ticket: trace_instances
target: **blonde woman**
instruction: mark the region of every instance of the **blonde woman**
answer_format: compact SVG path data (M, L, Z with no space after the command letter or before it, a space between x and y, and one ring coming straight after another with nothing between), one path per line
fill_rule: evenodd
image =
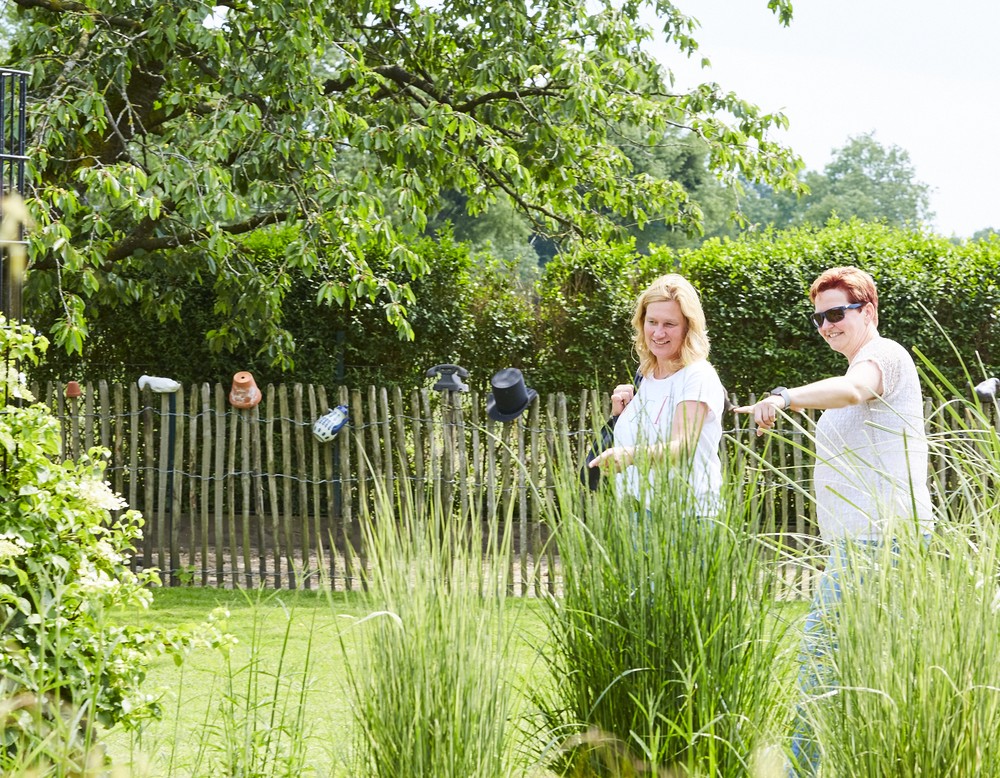
M668 458L670 476L684 478L699 515L717 514L722 479L719 446L721 439L725 391L713 366L708 362L709 344L704 314L697 291L684 277L671 273L657 278L638 297L633 317L634 347L639 359L638 382L616 386L611 396L615 444L596 457L589 466L616 471L619 491L643 500L640 468L653 488L658 468L650 467L651 462Z

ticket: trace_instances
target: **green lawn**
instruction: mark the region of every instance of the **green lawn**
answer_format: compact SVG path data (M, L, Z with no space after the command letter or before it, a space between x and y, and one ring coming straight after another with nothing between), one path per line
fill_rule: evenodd
M224 606L230 613L224 628L239 641L228 658L218 651L198 649L179 668L169 656L155 662L148 677L145 691L160 698L164 713L161 721L150 724L139 739L114 731L107 740L108 750L116 763L128 763L135 774L176 776L220 774L217 759L232 759L232 752L250 748L254 738L264 738L276 721L293 719L302 692L305 704L304 735L288 737L306 745L310 767L320 776L346 776L343 759L350 742L351 715L345 686L344 655L337 630L343 630L345 648L351 653L362 628L354 623L370 611L360 594L295 591L246 592L220 589L174 588L156 591L152 609L123 612L123 623L177 627L201 623L214 608ZM546 639L539 600L510 600L519 615L516 620L518 672L530 683L545 683L545 668L537 659L537 647ZM256 673L248 671L254 657Z

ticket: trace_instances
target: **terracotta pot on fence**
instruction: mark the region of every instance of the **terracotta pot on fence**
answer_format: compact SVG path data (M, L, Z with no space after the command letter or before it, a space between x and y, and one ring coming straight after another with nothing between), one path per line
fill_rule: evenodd
M251 373L247 371L241 371L234 374L232 386L229 396L230 403L234 408L247 409L255 407L261 400L261 393Z
M81 397L83 393L80 384L76 381L72 380L67 382L65 389L65 396L70 399L75 399Z

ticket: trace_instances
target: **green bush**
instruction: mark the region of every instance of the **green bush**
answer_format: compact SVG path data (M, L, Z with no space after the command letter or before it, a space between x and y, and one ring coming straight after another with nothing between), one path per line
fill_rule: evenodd
M466 297L463 303L465 312L464 325L453 334L459 349L459 363L470 371L468 382L470 386L482 392L490 391L490 376L504 367L517 367L526 371L529 384L534 386L533 376L538 363L534 350L534 333L535 311L530 298L512 282L519 272L516 262L498 260L486 254L477 254L476 265L471 271Z
M0 412L0 618L4 637L0 653L0 769L6 776L29 763L57 763L61 759L87 759L94 725L134 727L157 712L156 701L141 688L149 658L185 644L177 634L108 625L108 610L125 605L146 605L152 600L148 587L158 581L155 571L133 572L129 566L133 545L141 535L142 516L132 511L118 513L125 503L109 489L104 479L106 450L93 449L76 462L60 460L60 425L44 406L33 403L16 367L37 360L48 344L26 327L9 324L0 317L0 352L6 355L5 369L0 378L3 408Z
M807 316L813 310L807 296L809 285L825 268L853 264L871 273L879 289L880 333L910 348L917 346L951 379L960 378L962 362L975 366L977 352L988 369L998 370L995 342L1000 335L1000 289L997 282L1000 259L1000 242L978 242L961 245L925 233L854 221L846 223L833 221L825 228L801 228L729 240L714 240L681 256L681 272L690 278L702 295L712 341L712 360L727 388L742 397L782 384L793 386L845 371L844 358L824 345ZM956 356L942 330L959 344Z
M468 245L455 242L447 230L410 246L429 265L428 273L414 278L383 255L369 254L366 260L375 273L397 285L409 283L416 299L403 302L413 333L413 340L402 340L387 318L386 301L363 299L350 308L318 303L326 278L305 275L288 266L279 274L274 269L284 263L284 246L291 238L287 230L256 232L243 240L246 262L270 267L283 282L280 290L221 288L206 276L204 283L175 290L166 277L162 281L179 313L160 320L161 311L143 310L139 304L88 308L89 333L82 358L56 352L31 370L32 381L61 380L132 382L143 373L169 376L184 383L219 382L227 385L236 371L250 370L259 386L284 382L360 388L397 385L407 389L428 384L425 371L438 363L458 363L470 370L470 382L488 389L490 376L504 366L530 367L534 314L530 297L517 287L517 267L484 254L473 255ZM281 367L276 350L266 344L264 335L246 325L248 313L268 303L280 308L281 316L272 322L271 333L278 332L290 362ZM48 327L52 313L33 307L29 317L41 330ZM262 275L247 274L256 284Z
M597 245L558 255L546 265L539 287L537 326L535 332L537 367L534 386L544 393L563 392L573 398L581 389L596 387L609 391L615 384L629 381L636 367L631 322L636 297L642 282L642 272L632 245Z
M524 369L529 385L543 393L564 392L573 401L583 389L606 389L630 378L635 368L630 319L636 295L654 276L675 270L687 276L701 293L712 342L712 360L727 388L741 397L781 384L794 385L844 371L843 358L824 345L809 321L808 285L823 269L851 263L871 272L880 288L880 332L908 347L919 347L950 379L961 379L959 364L984 365L987 373L1000 371L996 342L1000 336L1000 239L956 243L924 232L868 223L831 221L828 225L706 241L700 248L681 251L653 246L640 255L631 243L585 246L556 255L546 266L533 295L522 288L517 267L455 241L447 230L410 247L429 264L429 272L415 278L384 255L366 258L374 273L394 285L410 284L415 300L401 300L413 329L413 341L402 340L387 318L386 299L360 301L351 308L316 303L338 268L327 268L328 278L304 275L285 263L286 233L270 231L245 237L246 262L282 268L280 289L216 289L209 278L201 287L176 288L166 268L150 271L164 274L164 311L179 305L179 320L159 321L160 311L142 310L138 305L87 309L90 331L83 358L55 354L31 373L32 380L133 380L142 373L169 375L183 382L228 382L238 370L251 370L259 384L293 382L364 388L370 385L426 386L425 370L438 363L457 362L470 370L469 384L485 392L493 372L510 365ZM243 307L265 305L282 310L268 332L279 333L294 364L282 366L272 343L244 323ZM45 316L38 312L37 325L46 327ZM957 355L945 334L958 344Z
M438 363L458 361L456 335L464 326L463 300L466 296L471 262L467 246L455 243L446 233L438 240L424 239L410 247L430 266L426 274L413 278L407 271L392 267L391 258L370 253L366 258L374 272L398 285L409 283L414 293L415 301L404 303L413 332L413 340L401 340L394 325L389 322L384 300L362 300L352 308L334 306L317 308L315 302L319 281L304 279L298 283L314 288L311 292L295 294L295 310L287 322L297 342L296 370L284 380L335 386L339 384L356 387L399 385L408 388L424 385L426 369Z

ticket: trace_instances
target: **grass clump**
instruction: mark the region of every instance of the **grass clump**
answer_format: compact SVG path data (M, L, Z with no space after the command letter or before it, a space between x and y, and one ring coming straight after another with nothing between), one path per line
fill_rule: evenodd
M648 508L603 491L581 504L574 483L560 487L555 532L562 568L563 596L551 599L547 617L554 645L547 657L552 675L559 679L554 693L540 702L545 724L551 732L555 767L570 775L630 775L642 773L733 777L753 774L785 707L776 680L784 628L779 621L762 543L743 505L734 499L717 517L696 516L665 462L657 465L656 488L648 497Z
M885 776L959 775L964 776L1000 776L1000 749L990 734L1000 728L1000 665L994 660L1000 653L1000 596L996 583L1000 534L995 526L965 526L942 527L929 543L900 533L894 545L885 544L874 552L849 548L849 563L841 575L842 599L834 632L838 646L831 659L835 684L809 700L822 750L822 775Z
M394 778L502 778L522 774L524 758L518 751L516 718L521 712L511 653L514 615L507 597L507 556L510 551L510 534L493 535L495 542L482 555L479 521L463 521L432 505L422 512L403 508L399 514L384 499L374 521L364 531L372 568L366 580L371 613L344 629L360 632L361 649L352 657L345 652L347 684L354 714L356 736L350 774Z
M929 541L906 527L897 528L894 544L884 544L874 556L855 549L842 583L843 601L839 610L833 666L837 684L811 703L822 752L822 775L897 776L951 775L990 778L1000 775L1000 749L991 735L1000 728L1000 592L997 575L1000 570L1000 445L995 410L954 399L963 394L951 386L935 393L941 404L930 425L932 454L940 464L931 481L938 490L940 521Z
M308 743L313 731L306 717L306 699L312 683L312 655L315 622L307 627L304 655L290 649L290 641L295 620L291 611L263 607L266 600L278 599L278 593L265 594L257 591L253 606L247 660L235 662L232 650L225 653L225 670L214 679L218 687L213 689L215 703L208 706L198 741L197 755L192 770L193 775L256 776L290 777L316 774L308 758ZM267 651L264 618L276 612L284 616L284 628L275 654ZM302 660L286 664L293 656Z

